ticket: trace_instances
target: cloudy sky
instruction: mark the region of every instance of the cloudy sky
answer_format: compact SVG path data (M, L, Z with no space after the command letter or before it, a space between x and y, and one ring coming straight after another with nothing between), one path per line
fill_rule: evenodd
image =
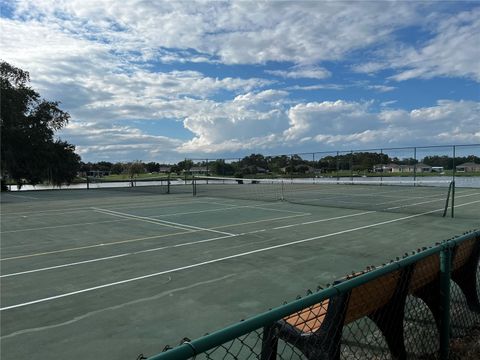
M480 6L478 2L375 1L241 2L50 0L1 1L1 59L30 72L32 84L46 99L60 101L62 108L73 116L70 123L59 135L75 145L84 161L122 161L135 160L169 162L191 157L215 158L241 156L255 152L274 154L325 150L453 143L480 143Z

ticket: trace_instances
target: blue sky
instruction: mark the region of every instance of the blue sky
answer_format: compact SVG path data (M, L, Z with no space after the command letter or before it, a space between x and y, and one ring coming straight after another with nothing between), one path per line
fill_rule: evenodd
M480 143L480 7L477 2L411 1L224 2L49 0L1 2L2 59L30 72L33 86L47 99L60 101L63 109L71 114L71 122L58 136L76 145L84 161L144 161L175 162L186 157L236 157L259 152L267 154L423 145Z

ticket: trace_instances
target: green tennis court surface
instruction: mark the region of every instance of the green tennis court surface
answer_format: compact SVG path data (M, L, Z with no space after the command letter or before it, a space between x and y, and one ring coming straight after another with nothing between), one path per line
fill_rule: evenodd
M276 185L248 196L228 196L228 194L244 194L243 190L234 192L229 187L243 184L217 184L205 191L198 185L196 198L191 195L191 186L172 187L169 195L147 188L14 192L1 195L1 359L35 358L40 360L64 355L71 359L135 359L140 352L149 355L157 354L167 344L176 345L184 336L194 338L293 299L307 289L326 284L352 271L385 262L392 258L479 227L480 188L457 188L455 198L455 218L442 217L446 191L383 187L372 197L367 197L370 186L357 185L342 189L337 197L327 193L325 187L319 190L311 188L295 201L290 197L282 201L266 194L279 191ZM328 199L327 204L314 199ZM387 207L378 204L391 202Z

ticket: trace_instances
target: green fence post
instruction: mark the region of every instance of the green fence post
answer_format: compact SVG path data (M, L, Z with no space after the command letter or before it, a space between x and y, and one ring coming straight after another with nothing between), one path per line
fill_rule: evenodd
M350 169L350 178L353 185L353 149L350 153L350 165L349 163Z
M337 151L336 154L336 176L338 182L339 180L339 164L340 166L339 161L339 151Z
M451 298L450 293L451 264L452 254L452 249L450 245L447 245L440 253L440 291L441 317L440 342L440 360L447 360L449 355L450 327L450 302Z
M290 158L290 178L292 184L293 182L293 178L294 164L293 155L291 155Z
M170 171L167 176L167 194L170 194L170 188L171 180Z
M184 182L186 186L187 184L187 158L185 158L184 167Z
M208 176L210 175L209 172L209 159L206 159L206 182L208 185Z
M315 157L315 153L312 153L312 165L313 171L312 178L312 182L315 183L316 172Z
M383 185L383 168L382 171L380 173L380 185ZM381 155L380 160L381 158L381 163L383 163L383 149L380 149ZM375 163L374 166L375 168Z
M414 147L414 161L413 174L414 186L416 186L416 177L417 161L417 149L418 148Z
M454 215L455 195L455 184L456 168L456 164L455 160L456 154L456 147L457 146L453 145L453 173L452 177L453 179L452 184L453 182L452 191L451 212L451 216L453 219Z

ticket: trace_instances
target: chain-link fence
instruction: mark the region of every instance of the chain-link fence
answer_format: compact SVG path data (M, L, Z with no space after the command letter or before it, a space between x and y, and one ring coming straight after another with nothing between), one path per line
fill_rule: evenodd
M371 267L360 273L354 273L335 282L326 288L311 292L307 296L193 341L187 339L180 345L150 358L155 360L210 359L259 359L263 360L292 359L448 359L451 340L465 335L480 326L480 273L479 268L480 246L480 231L474 231L427 248L420 249L377 268Z
M253 154L242 158L188 159L191 164L187 172L200 175L271 178L333 178L340 179L373 178L386 181L390 178L401 178L414 181L420 178L430 177L434 179L441 178L480 176L480 144L471 144L467 145L423 146L413 147L383 148L342 151L330 151L274 155Z
M240 159L190 159L189 173L191 179L197 179L193 195L271 201L283 200L297 204L404 213L441 215L455 217L455 189L459 189L458 199L465 200L476 194L480 188L480 144L465 145L390 148L343 151L302 153L272 156L253 154ZM465 218L478 217L462 208L461 217ZM231 186L252 184L258 186ZM464 203L456 207L465 207Z

